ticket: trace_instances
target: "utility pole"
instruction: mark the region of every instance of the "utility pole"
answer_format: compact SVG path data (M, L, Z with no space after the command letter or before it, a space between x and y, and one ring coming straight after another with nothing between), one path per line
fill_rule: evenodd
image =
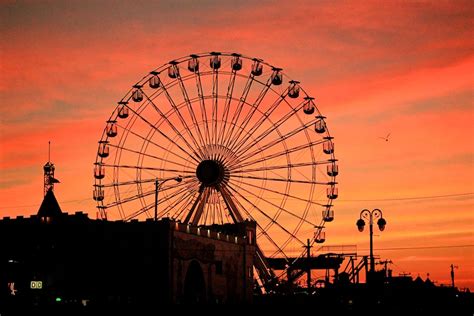
M167 178L159 182L158 178L155 179L155 195L154 214L154 221L157 222L158 220L158 196L159 188L166 182L170 180L173 180L179 183L182 181L182 177L180 176L176 176L178 177Z
M455 283L454 278L455 277L454 273L454 269L456 269L459 267L457 266L456 266L452 264L450 265L451 269L451 273L450 271L452 284L453 289L455 287Z
M307 244L306 246L302 246L306 249L307 253L307 287L308 293L310 293L311 285L311 264L310 266L311 250L309 250L313 247L310 244L310 239L307 239Z

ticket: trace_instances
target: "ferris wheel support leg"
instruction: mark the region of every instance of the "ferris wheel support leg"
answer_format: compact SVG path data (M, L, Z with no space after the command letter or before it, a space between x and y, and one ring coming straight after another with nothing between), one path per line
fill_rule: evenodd
M243 222L243 218L236 206L232 198L230 192L224 187L219 185L218 190L221 194L227 207L229 211L230 216L231 216L235 223L242 222Z
M202 195L204 191L204 187L202 184L199 189L199 194L197 198L187 215L184 221L186 224L190 222L191 220L192 215L193 215L196 208L201 199Z
M273 281L275 280L275 276L272 269L269 266L266 260L265 256L258 245L257 243L256 248L254 264L255 267L258 275L260 279L263 284L263 286L267 291L271 289L273 286Z
M205 188L200 201L198 205L193 219L192 222L193 225L197 225L203 213L204 209L204 208L206 205L211 192L210 189L211 188Z

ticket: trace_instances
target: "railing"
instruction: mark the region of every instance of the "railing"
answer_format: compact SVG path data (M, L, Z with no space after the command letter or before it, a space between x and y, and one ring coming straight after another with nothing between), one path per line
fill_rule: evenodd
M357 256L357 245L332 245L328 246L322 246L315 252L319 254L324 253L335 253L343 255L350 255Z

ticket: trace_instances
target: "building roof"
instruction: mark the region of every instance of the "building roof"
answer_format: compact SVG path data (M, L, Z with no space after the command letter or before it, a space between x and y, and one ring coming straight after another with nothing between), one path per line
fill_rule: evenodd
M52 190L53 189L49 189L45 196L37 214L38 217L58 217L62 215L62 212L57 200Z

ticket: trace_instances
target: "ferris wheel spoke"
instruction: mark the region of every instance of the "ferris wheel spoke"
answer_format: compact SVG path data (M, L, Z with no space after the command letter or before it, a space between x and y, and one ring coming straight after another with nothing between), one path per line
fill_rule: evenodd
M107 167L119 168L132 169L146 170L159 171L170 172L179 173L194 174L195 172L196 171L188 170L184 170L172 169L153 167L143 166L123 165L113 164L103 163L102 166Z
M301 102L297 107L293 108L277 121L264 131L255 138L252 143L247 144L243 149L242 146L236 151L237 154L242 155L246 153L249 149L253 147L253 143L260 143L261 141L273 132L277 130L282 125L289 120L292 116L297 115L299 111L303 108L305 102ZM265 112L267 113L262 114L262 118L265 117L266 119L268 114L269 116L274 110L274 109L269 112L271 113ZM307 124L303 126L308 126L313 124L318 120L314 119ZM255 124L255 129L251 133L255 133L259 125ZM285 101L282 97L280 101ZM305 129L306 127L302 128Z
M308 127L313 125L315 121L316 120L313 120L308 123L304 124L297 128L292 131L280 136L272 141L263 146L259 147L256 151L248 153L247 151L252 147L250 147L246 150L247 154L244 152L237 153L239 156L242 155L241 161L244 161L246 158L254 156L260 152L267 150L278 144L282 143L283 142L287 139L296 135L301 132L306 130ZM277 129L277 127L274 128Z
M117 182L108 183L97 185L97 187L106 188L110 187L123 186L130 185L134 185L138 183L154 183L156 180L156 178L152 178L148 179L139 179L127 181Z
M188 192L188 196L187 200L182 207L177 209L173 215L173 218L176 219L182 219L186 213L192 206L197 193L199 193L199 190L193 190Z
M173 195L177 198L172 202L174 203L168 203L168 205L162 210L159 213L160 216L164 216L164 214L170 214L170 213L174 208L175 213L179 211L180 207L179 208L180 203L181 203L186 200L193 196L195 192L188 190L189 191L185 192L181 195ZM175 218L174 213L172 217L173 218Z
M197 191L191 191L187 190L182 191L177 194L173 194L166 197L166 198L161 200L161 203L170 201L164 209L159 212L160 218L166 214L173 219L177 219L179 215L175 215L181 210L181 212L185 211L187 207L192 201L192 199ZM181 206L179 204L186 200L189 200ZM169 214L174 211L173 215ZM174 201L173 198L177 198Z
M183 127L185 128L194 144L195 148L192 147L185 139L182 135L177 129L174 124L171 123L167 117L168 116L163 114L160 110L159 112L161 116L166 120L175 132L187 145L193 153L199 152L199 156L202 160L203 154L200 148L202 148L197 141L195 137L181 113L178 107L165 86L162 86L162 89L169 103L179 119ZM182 86L180 85L183 94L186 92L184 85ZM176 64L171 66L177 69ZM179 83L182 84L182 80L178 80ZM147 97L150 101L154 105L148 96ZM181 78L180 76L177 77ZM179 71L176 72L179 73Z
M154 208L154 204L151 204L151 203L144 206L140 209L123 218L124 221L129 221L143 214L143 213L148 214L148 211Z
M250 219L254 221L259 229L261 234L266 237L267 240L286 258L287 258L286 254L284 252L272 238L260 224L246 209L238 199L236 199L235 202L244 212L248 217Z
M237 106L236 110L233 115L230 123L231 127L224 138L224 140L223 145L228 148L231 143L232 145L233 138L232 140L235 127L238 125L239 118L243 108L243 105L246 104L246 100L250 91L252 84L254 81L254 76L251 72L248 77L247 81L240 98Z
M312 184L323 185L327 185L331 183L325 182L320 182L308 180L301 180L286 178L275 178L265 177L249 176L237 175L233 175L231 176L236 178L251 179L257 180L274 181L282 182L297 183Z
M273 103L265 112L261 113L260 117L255 124L251 127L247 133L247 134L252 135L256 132L256 131L270 116L273 112L274 110L278 108L282 101L284 101L288 93L288 89L286 89L282 94L278 96L277 100L273 102ZM239 152L242 147L248 142L249 142L253 143L253 139L248 137L243 137L240 141L235 147L233 152Z
M193 123L196 128L197 132L199 138L200 148L205 148L206 143L204 139L198 123L198 121L195 114L185 86L182 78L180 74L180 72L178 72L177 78L180 86L183 97L187 106L188 112L190 113Z
M270 236L266 231L254 217L248 212L246 207L237 199L235 199L235 203L241 208L248 217L249 218L255 222L258 228L259 226L260 230L260 233L266 237L270 243L274 245L276 247L274 248L280 249L282 254L286 257L286 254L280 248L278 245Z
M190 194L185 202L184 202L182 207L178 208L177 209L174 213L172 217L175 219L177 219L182 218L182 217L192 204L196 193L198 192L196 191L191 194Z
M332 160L325 160L323 161L307 162L297 163L293 163L284 165L268 166L260 167L256 168L231 170L233 174L245 173L256 172L270 171L272 170L285 169L303 167L318 165L332 164Z
M308 200L291 194L282 192L268 188L264 186L259 186L246 181L242 181L241 183L252 187L256 189L260 189L274 193L279 195L297 200L304 202L308 202L315 205L321 206L325 206L325 204L319 203L312 200Z
M158 160L163 162L180 166L184 168L188 168L189 167L185 165L177 162L159 157L155 155L149 154L143 151L134 150L122 146L118 146L114 144L107 144L111 147L112 147L129 152L135 153L138 155L140 155ZM182 159L182 157L173 152L170 153L174 155L175 155ZM150 143L160 147L162 147L156 144L152 143L151 141Z
M137 113L136 111L131 108L130 108L132 112L151 128L158 132L161 135L165 138L171 143L175 145L178 148L184 153L197 163L199 163L199 161L196 157L192 155L173 140L145 118ZM133 132L129 129L127 131L138 137L159 147L160 148L164 148L164 150L168 150L167 149L156 144L151 142L151 141L138 134ZM196 152L194 154L197 156Z
M299 216L293 212L290 211L266 199L261 199L261 201L266 203L272 206L277 208L282 211L298 219L303 222L304 222L313 226L315 226L316 225L305 218L300 216ZM259 199L261 198L256 194L251 191L246 189L241 186L237 185L235 185L235 187ZM310 203L310 201L306 200L305 201L305 202ZM286 194L287 198L290 195Z
M235 193L235 194L239 196L243 199L254 208L261 214L269 220L272 224L277 226L278 227L289 236L292 237L299 242L304 245L304 243L298 238L299 237L294 235L279 223L265 212L261 209L254 203L249 200L244 196L237 190L230 185L227 186Z
M231 150L234 151L239 142L243 132L244 131L251 120L254 114L257 110L261 102L262 102L266 95L269 90L272 83L272 79L268 77L268 79L262 90L260 91L259 95L255 101L251 106L251 110L249 112L245 117L242 122L241 127L233 138L233 142L229 145ZM244 137L244 139L249 139L246 137ZM246 135L245 133L244 136Z
M163 84L162 89L169 103L179 119L182 125L186 130L195 146L195 147L191 146L191 145L177 128L169 119L159 108L147 94L143 93L149 102L157 112L168 124L176 134L180 138L181 138L186 145L198 158L202 158L202 154L200 151L200 147L195 138L192 132L175 103L165 86Z
M244 161L237 165L233 166L232 165L232 170L245 167L250 166L275 159L288 154L299 151L309 148L314 145L319 144L319 142L312 142L302 145L301 145L288 149L269 155L259 159L245 162L246 161Z
M126 222L131 220L145 213L146 214L148 214L147 217L149 216L148 211L154 208L154 204L149 204L145 206L144 206L138 210L126 216L122 217L122 220Z
M182 194L186 194L190 191L190 187L193 186L198 186L197 180L193 179L190 180L192 181L187 182L185 186L180 187L180 188L176 186L171 189L174 189L179 188L178 190L169 192L169 194L165 196L165 198L160 198L160 203L166 202L172 200L176 198L178 198L178 196ZM166 192L166 190L162 190L159 192Z
M226 130L227 122L230 110L230 105L233 98L233 93L235 85L236 74L236 70L232 69L231 75L230 76L225 100L224 104L224 108L222 118L221 130L220 130L218 139L218 143L221 144L223 143L224 133Z
M211 115L212 119L211 118L212 134L212 142L213 144L217 144L217 136L218 132L217 127L218 95L218 77L219 73L217 68L214 68L212 77L213 81L212 86L212 111Z
M260 229L260 234L264 236L276 249L273 253L273 254L277 253L278 254L282 254L287 261L288 261L289 258L288 257L284 251L277 243L274 239L272 239L270 235L264 230L263 229L261 225L257 224L257 225ZM264 253L261 249L260 251L264 256Z
M121 204L127 203L145 197L155 194L155 188L153 188L147 191L142 191L141 193L130 196L104 205L105 208L109 208ZM173 189L177 188L182 187L179 192L183 192L181 190L186 190L185 184L188 184L194 180L192 179L189 181L183 181L179 183L165 187L165 188L160 190L160 192L162 192ZM118 190L118 186L113 186L114 190Z
M248 159L253 157L258 154L263 154L264 150L260 148L256 151L255 155L246 157L241 160L240 164L231 167L234 169L241 168L273 159L278 158L285 155L303 150L311 147L317 145L322 144L325 140L317 140L319 141L310 142L278 152L277 152L255 160L247 161Z
M153 202L148 204L147 204L140 209L132 213L128 216L124 218L125 222L136 217L155 207L155 203ZM171 197L175 196L175 194L180 194L184 192L186 192L187 188L183 187L172 195L167 196L161 199L160 200L161 203L168 201ZM144 197L150 195L155 194L155 190L152 190L142 195L141 197ZM164 191L166 190L161 190Z
M205 100L202 83L201 79L201 75L199 71L197 71L196 74L196 83L199 100L200 101L201 113L202 120L205 124L204 125L206 139L206 143L208 144L212 143L210 141L210 135L207 116L206 108L205 104Z

